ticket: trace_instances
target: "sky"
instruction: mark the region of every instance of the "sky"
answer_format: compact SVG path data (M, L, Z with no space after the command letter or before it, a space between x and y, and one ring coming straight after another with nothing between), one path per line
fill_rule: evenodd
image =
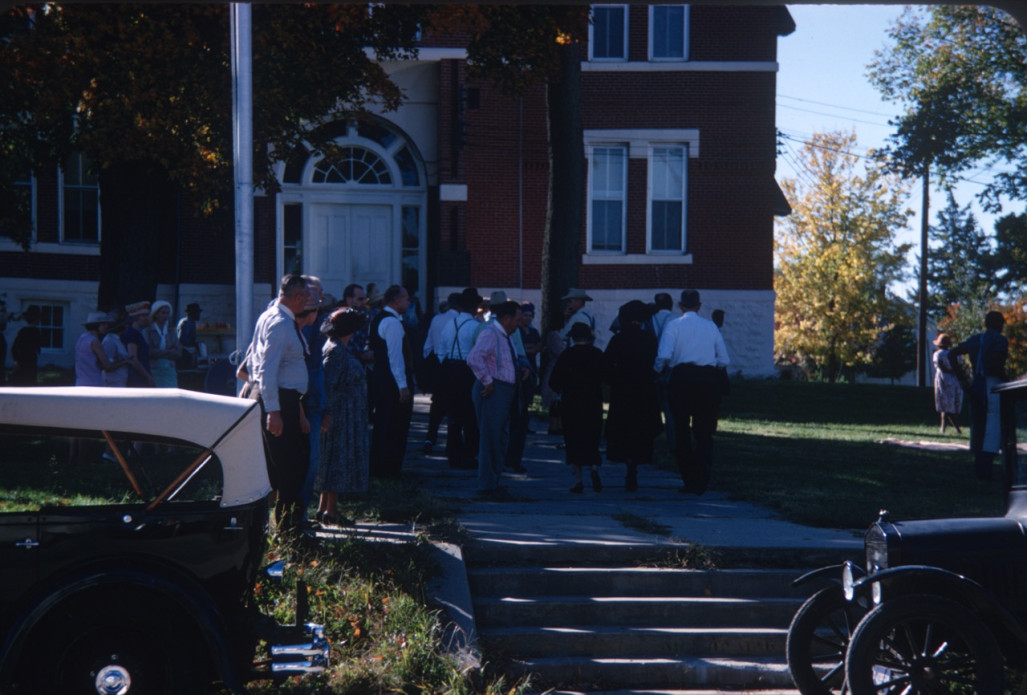
M866 78L867 66L873 59L873 53L888 45L887 28L903 11L902 5L788 5L797 30L778 40L777 127L786 137L777 162L777 179L794 178L802 143L816 132L855 130L862 155L868 149L883 146L893 130L886 122L899 114L898 106L884 101ZM910 272L914 270L920 242L920 187L918 182L911 190L908 207L916 211L908 228L899 233L897 241L911 243L915 246L909 256ZM986 232L992 232L995 216L983 213L973 198L982 188L980 184L966 183L955 189L956 201L961 207L970 202L979 223ZM943 193L931 191L929 221L935 225L937 211L948 203ZM971 177L984 180L983 174Z

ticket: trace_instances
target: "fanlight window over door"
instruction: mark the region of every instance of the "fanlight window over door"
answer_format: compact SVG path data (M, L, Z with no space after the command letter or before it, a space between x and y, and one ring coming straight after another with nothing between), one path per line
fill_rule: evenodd
M355 146L342 146L327 152L325 157L315 164L311 181L315 183L346 184L351 183L369 185L391 185L392 179L387 164L380 156L370 150Z

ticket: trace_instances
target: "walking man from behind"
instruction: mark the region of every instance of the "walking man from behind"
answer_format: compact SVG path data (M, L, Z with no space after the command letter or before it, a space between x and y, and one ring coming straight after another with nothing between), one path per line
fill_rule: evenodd
M654 369L658 374L669 368L671 373L668 388L669 403L676 436L676 461L684 485L680 491L702 496L708 487L713 457L713 436L716 430L722 385L718 368L727 366L730 362L724 342L719 330L713 322L697 315L701 305L699 291L686 290L681 293L680 307L684 315L667 323L660 340Z
M413 409L413 356L402 319L409 306L410 300L407 290L400 285L392 285L385 291L383 310L372 320L369 330L369 343L373 353L375 366L370 379L370 395L373 408L373 431L370 450L370 475L377 478L398 478L406 451L407 437Z

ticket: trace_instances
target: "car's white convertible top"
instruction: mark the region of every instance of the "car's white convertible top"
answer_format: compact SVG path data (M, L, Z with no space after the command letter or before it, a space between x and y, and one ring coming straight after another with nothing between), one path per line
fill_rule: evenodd
M221 462L224 479L221 507L227 507L249 503L265 497L270 491L264 452L259 407L255 401L178 389L156 388L152 389L85 387L33 387L29 388L0 388L0 424L31 427L48 427L145 434L181 440L211 450Z

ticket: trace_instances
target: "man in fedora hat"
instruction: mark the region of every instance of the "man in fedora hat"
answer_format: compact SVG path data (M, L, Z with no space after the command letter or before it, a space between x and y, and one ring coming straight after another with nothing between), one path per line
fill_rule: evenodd
M569 347L572 343L569 334L571 327L577 323L583 323L587 325L594 335L596 330L596 318L585 309L585 303L593 300L585 291L578 288L569 288L567 294L563 296L564 306L565 323L560 333L565 345Z
M683 312L682 316L669 322L660 339L654 370L659 374L670 367L668 398L676 435L676 460L684 486L680 491L700 495L706 491L709 481L713 455L713 435L716 430L719 406L723 385L719 368L727 366L730 362L724 341L718 328L713 322L697 315L701 305L699 291L683 290L679 305Z

